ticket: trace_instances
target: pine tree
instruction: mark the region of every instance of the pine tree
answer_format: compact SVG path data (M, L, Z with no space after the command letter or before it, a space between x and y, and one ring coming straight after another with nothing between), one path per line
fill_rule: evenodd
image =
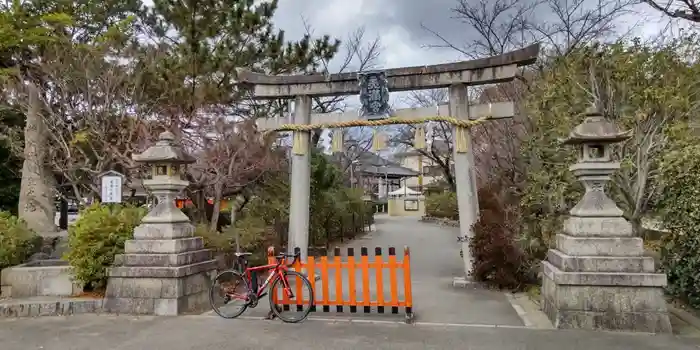
M284 32L273 27L273 17L277 8L277 1L231 0L155 0L153 7L144 18L147 42L141 54L150 58L139 61L158 63L142 64L137 70L149 72L143 82L151 97L139 104L146 105L173 131L189 135L182 135L199 154L196 166L190 167L191 195L198 212L194 216L200 220L210 221L210 228L216 228L219 214L218 198L238 195L269 169L268 154L243 151L258 147L235 140L255 139L253 128L221 127L222 119L227 124L232 116L249 119L272 113L283 108L283 104L274 101L252 104L235 85L237 67L270 74L302 73L316 70L322 61L331 59L338 51L339 41L326 36L315 38L307 35L295 41L287 41ZM208 206L202 195L216 199L213 210L204 209ZM208 140L211 133L218 134L218 140ZM235 159L236 167L230 164L230 159Z
M12 142L17 140L7 139L0 140L0 185L0 211L8 211L14 214L17 213L19 198L21 179L21 161L12 149ZM14 106L7 103L0 103L0 130L12 128L22 128L24 125L24 114Z
M241 97L234 85L236 68L241 67L270 74L287 74L317 70L321 59L331 59L338 51L339 41L326 36L314 39L307 35L296 41L286 41L284 31L274 29L272 20L277 8L277 0L257 3L253 0L156 0L144 20L150 38L155 44L144 54L159 54L162 58L159 67L140 67L153 70L153 76L148 81L156 96L170 95L167 101L177 103L168 107L169 113L181 113L189 117L195 110L217 106L236 106Z
M46 135L36 130L45 130L40 110L51 106L39 106L39 99L27 99L24 87L31 85L49 91L51 86L49 77L44 76L42 66L52 61L52 56L56 49L64 51L74 46L89 45L118 37L117 43L129 43L129 37L118 30L120 24L134 16L142 4L137 0L81 0L77 1L59 0L16 0L0 4L0 76L7 85L4 90L29 110L19 114L24 121L20 123L4 121L4 130L13 127L21 129L23 124L28 125L19 141L25 144L24 160L19 198L19 215L27 220L32 228L38 231L51 231L53 227L53 212L54 178L52 170L38 160L46 159L50 148ZM6 112L15 108L3 102L0 107ZM15 191L10 186L4 191ZM3 117L10 115L3 112Z

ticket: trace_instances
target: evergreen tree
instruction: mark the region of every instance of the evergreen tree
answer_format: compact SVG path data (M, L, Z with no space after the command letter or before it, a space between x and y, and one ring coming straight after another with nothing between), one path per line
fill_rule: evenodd
M57 106L37 106L29 107L24 89L29 82L46 92L52 91L51 77L45 76L43 66L57 63L55 52L66 52L74 47L87 46L98 42L103 43L108 39L123 45L134 41L129 39L131 32L122 30L125 20L133 18L138 12L142 2L135 0L107 0L103 1L83 0L76 1L60 0L15 0L0 4L0 77L5 85L4 93L10 98L0 98L0 101L11 100L18 102L21 112L17 113L17 108L6 103L0 103L3 122L3 134L16 136L6 139L2 152L9 153L1 158L10 162L1 176L13 179L19 172L11 167L19 158L17 143L33 144L34 151L24 154L21 187L17 189L14 182L8 181L2 189L3 205L8 206L16 202L16 197L23 197L23 201L32 205L20 205L19 214L22 218L31 211L34 216L29 221L33 228L42 230L52 226L54 219L50 209L53 205L53 175L45 163L36 166L40 159L46 159L51 147L46 136L34 132L30 138L23 128L24 124L34 125L33 130L43 130L38 125L44 122L38 111L43 108L61 108L60 101ZM42 197L40 204L27 197L29 192L35 193L36 198ZM28 189L34 186L39 186L33 192ZM25 109L34 110L34 113L27 113ZM36 211L36 205L45 209Z
M211 228L216 226L219 210L217 198L236 196L257 182L261 174L269 170L266 154L251 153L244 150L257 148L235 140L255 140L254 130L247 128L234 128L231 133L221 134L220 122L229 123L232 116L247 119L278 113L285 105L274 101L253 104L235 84L237 67L270 74L288 74L315 71L323 60L330 60L339 49L339 41L326 36L316 38L306 35L295 41L287 41L284 32L274 28L272 20L277 8L277 1L229 0L155 0L154 5L142 19L148 40L141 53L146 59L138 59L143 63L137 69L147 73L143 78L144 87L148 92L147 99L138 103L149 106L165 127L182 134L184 142L190 142L191 149L200 150L222 149L226 151L219 157L204 150L196 167L191 167L189 192L198 213L193 216L199 221L209 222ZM237 165L250 164L232 169L228 160L235 157ZM214 198L213 203L207 203L205 197ZM213 140L209 135L217 133L217 137ZM206 209L213 204L213 210Z
M28 77L32 72L31 66L40 63L50 46L55 45L90 44L104 39L104 35L110 33L112 38L120 34L122 43L133 43L135 38L130 31L124 32L121 24L138 16L142 13L140 0L106 0L102 1L88 0L16 0L0 4L0 68L5 70L0 72L8 75L8 69L20 70L23 77Z
M195 110L218 108L227 108L230 114L239 115L248 111L239 104L241 98L239 90L234 87L235 69L240 67L271 74L287 74L316 70L321 59L330 59L338 51L339 41L326 36L314 39L307 35L296 41L286 41L284 31L274 29L272 19L277 8L277 0L262 2L251 0L155 0L154 5L144 18L145 29L154 44L143 53L161 56L161 63L156 67L139 67L152 70L154 75L147 82L155 97L169 96L165 100L168 105L160 111L175 119L175 113L191 119Z
M16 142L19 140L6 139L0 140L0 211L8 211L17 215L21 180L21 161L13 151L11 142ZM24 114L20 111L12 106L7 104L0 104L0 129L13 128L22 128L24 125Z

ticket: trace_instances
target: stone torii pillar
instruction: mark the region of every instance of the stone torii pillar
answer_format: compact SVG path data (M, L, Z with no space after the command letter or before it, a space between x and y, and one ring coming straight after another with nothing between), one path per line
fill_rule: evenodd
M292 136L294 143L291 156L291 179L288 243L288 253L293 253L295 247L301 247L301 257L305 262L308 252L307 248L309 240L310 218L310 175L311 147L310 142L311 136L309 131L294 131ZM300 95L295 98L294 111L292 118L292 123L303 125L309 124L311 119L311 98L307 95Z
M512 82L518 71L518 67L534 63L539 53L539 45L533 45L501 55L481 59L444 64L388 69L384 73L389 91L403 91L446 88L451 87L451 107L439 106L439 114L465 120L489 116L493 118L512 117L514 108L513 103L498 103L472 106L468 105L467 86ZM361 90L358 81L359 72L332 74L328 76L321 74L274 76L256 73L243 69L237 69L238 84L252 91L255 99L294 99L296 103L293 124L315 124L352 121L358 119L358 112L323 114L310 114L311 98L316 97L327 97L359 94ZM310 157L309 132L293 131L294 143L292 161L289 236L289 247L300 246L303 259L307 257L309 228L309 199L310 183L308 178ZM478 211L476 196L476 182L470 169L473 165L473 157L469 143L459 142L466 145L455 158L455 167L459 177L458 191L460 216L462 220L460 238L466 241L463 245L468 246L468 238L472 236L470 232ZM391 117L408 118L419 118L436 115L434 108L412 108L395 111ZM283 124L279 119L270 117L257 120L259 129L274 130ZM465 277L471 272L471 258L467 248L465 252ZM465 128L455 128L455 132L461 132Z
M454 168L454 174L456 186L459 216L459 226L461 235L458 239L462 246L464 268L465 274L464 278L456 276L452 285L463 287L467 285L471 280L469 275L473 268L473 260L469 245L471 240L474 236L473 225L477 222L479 214L476 179L474 169L475 164L472 144L469 130L459 130L460 128L453 126L452 133ZM470 115L467 84L457 84L449 87L449 104L450 116L467 121ZM464 145L458 145L461 141Z

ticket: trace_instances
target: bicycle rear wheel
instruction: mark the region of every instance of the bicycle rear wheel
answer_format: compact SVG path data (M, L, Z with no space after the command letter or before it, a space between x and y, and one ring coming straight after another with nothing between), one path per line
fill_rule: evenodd
M251 290L248 281L242 274L237 271L231 270L227 270L222 272L216 276L210 288L209 293L210 304L214 312L224 318L230 319L238 317L247 309L249 301L248 301Z
M303 274L293 271L288 271L281 277L276 279L269 288L269 297L271 309L275 316L288 323L296 323L302 321L307 318L314 304L314 291L310 282ZM287 281L293 297L284 297L285 290L283 278Z

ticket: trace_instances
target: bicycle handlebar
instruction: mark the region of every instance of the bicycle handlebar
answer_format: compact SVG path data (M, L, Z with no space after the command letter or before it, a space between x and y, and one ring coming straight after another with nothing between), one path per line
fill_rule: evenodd
M300 253L296 252L298 253L291 254L285 253L279 253L277 257L278 261L278 264L281 264L283 262L287 265L292 265L297 262L300 258ZM291 258L292 257L294 258L292 262L290 264L287 260L287 258Z
M298 252L293 254L283 253L279 253L279 255L277 256L279 259L291 257L295 258L295 259L300 257L300 253Z

